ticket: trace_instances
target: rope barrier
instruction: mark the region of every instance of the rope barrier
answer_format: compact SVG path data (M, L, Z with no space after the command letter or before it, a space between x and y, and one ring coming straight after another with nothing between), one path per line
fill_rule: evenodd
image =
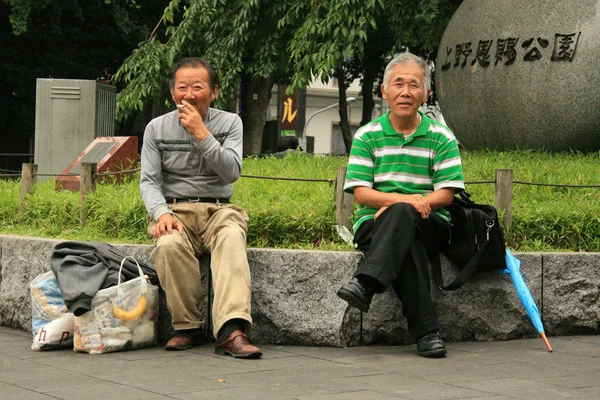
M250 178L264 179L279 180L297 181L318 182L323 182L328 183L331 187L335 182L335 180L327 179L322 179L300 178L292 178L278 177L256 176L246 175L242 175L239 177Z
M79 176L79 174L72 173L66 174L48 174L40 173L36 173L32 175L34 176L51 177L62 177L75 176Z
M245 175L243 174L239 177L246 178L291 181L320 182L327 183L331 186L334 185L336 181L331 179L296 178L283 177L263 176ZM513 184L553 187L574 188L600 188L600 185L584 185L562 184L539 183L533 182L513 181ZM105 173L96 173L95 177L115 175L126 173L131 173L140 172L142 169L130 169L132 170L127 170ZM59 177L78 176L80 174L69 173L71 174L47 174L37 173L33 176ZM465 185L492 184L497 183L493 180L486 181L465 181ZM19 177L22 175L20 174L0 174L0 178L11 177Z
M558 187L580 188L600 188L600 185L581 185L561 184L557 184L537 183L527 182L517 181L513 181L514 184L529 185L537 186Z
M465 185L469 184L473 185L480 184L492 184L496 182L494 181L465 181L464 183Z
M96 177L103 176L116 175L126 173L140 172L142 170L140 169L132 169L130 170L125 170L113 172L105 173L96 173L95 175Z

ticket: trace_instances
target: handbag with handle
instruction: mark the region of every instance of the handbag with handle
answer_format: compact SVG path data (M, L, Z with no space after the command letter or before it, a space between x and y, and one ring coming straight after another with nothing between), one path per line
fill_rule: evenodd
M138 263L139 277L121 283L121 273L119 272L118 285L98 291L91 303L91 310L75 318L74 350L96 354L140 348L155 345L157 341L158 319L158 286L151 285ZM126 259L131 259L137 263L133 257L127 255L121 263L121 269Z
M429 255L432 266L433 275L437 285L444 290L454 290L462 287L472 275L479 272L506 268L505 254L506 250L504 236L498 218L497 210L492 205L477 204L471 200L470 194L460 190L454 198L453 203L447 209L451 215L453 227L450 241L442 253L461 271L451 283L444 285L440 264L439 255Z

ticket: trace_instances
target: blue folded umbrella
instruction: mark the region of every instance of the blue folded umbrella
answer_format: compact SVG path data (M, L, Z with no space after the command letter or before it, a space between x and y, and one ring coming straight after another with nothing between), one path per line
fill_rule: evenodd
M509 274L521 301L529 317L537 331L539 332L549 352L552 352L552 348L549 343L544 332L544 328L538 308L529 289L520 272L520 261L512 255L509 249L506 249L506 253L505 257L507 266L505 270L501 271L502 273Z

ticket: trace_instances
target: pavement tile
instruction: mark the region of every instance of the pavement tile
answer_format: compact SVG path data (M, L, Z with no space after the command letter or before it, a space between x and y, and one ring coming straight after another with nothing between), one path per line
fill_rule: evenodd
M415 346L361 346L342 348L320 347L284 346L282 350L290 353L323 360L334 361L347 364L352 364L363 361L365 362L374 361L391 356L396 356L400 357L416 355Z
M554 352L560 352L584 356L589 357L600 357L600 342L595 343L591 342L582 341L574 340L553 340L551 343Z
M20 371L29 369L33 366L38 365L34 361L21 359L21 358L0 353L0 374L6 371Z
M264 360L267 359L277 358L292 357L299 355L298 353L291 352L282 346L272 345L260 345L260 347L263 351L263 356L260 358Z
M458 351L474 353L486 353L499 354L515 352L528 351L546 353L548 352L541 338L527 338L529 339L524 339L504 341L488 341L450 342L446 342L446 346L449 352L454 351ZM552 337L550 341L552 345L553 343Z
M13 328L4 326L0 326L0 335L7 334L5 335L14 336L27 337L32 338L32 334L31 332Z
M164 344L160 346L156 346L145 348L128 351L110 353L110 356L123 360L130 361L134 361L138 360L158 358L175 357L180 356L186 352L171 351L166 351L164 348ZM188 352L194 352L195 348L185 351Z
M489 394L491 395L488 395L480 397L468 397L468 400L515 400L513 399L515 398L498 395Z
M141 369L133 368L133 370L121 371L115 371L109 375L105 375L103 379L108 381L141 389L154 393L166 395L171 395L193 391L197 391L217 388L219 384L216 380L205 378L198 374L192 371L177 371L161 369Z
M472 399L498 400L515 399L600 399L600 335L559 337L549 338L555 351L549 354L540 338L495 342L469 342L447 343L449 356L441 359L428 359L417 356L414 345L400 346L366 346L342 348L262 345L264 357L257 360L243 360L214 355L214 342L187 351L169 352L160 346L132 351L93 355L74 352L70 349L41 352L30 351L31 333L0 326L0 399L17 400L38 399L182 399L303 399Z
M287 374L299 377L312 377L324 379L330 379L340 377L346 377L362 375L369 372L365 372L365 369L357 366L345 364L333 361L298 355L295 357L291 357L274 359L264 363L262 367L277 371L278 374Z
M56 397L52 397L48 395L9 384L3 383L0 382L0 394L3 399L35 400L52 399L56 399Z
M303 396L322 396L351 391L346 384L342 382L338 382L318 375L303 375L277 369L270 371L253 372L227 376L223 376L224 382L236 387L244 388L246 392L257 392L264 393L264 399L297 399Z
M256 400L265 400L270 398L268 393L257 390L250 390L246 387L224 387L226 388L192 392L173 394L172 397L177 399L184 400L229 400L233 399ZM284 399L283 397L278 399L280 400ZM225 384L220 386L226 386Z
M65 400L79 400L83 399L88 400L126 399L129 400L144 400L165 399L166 397L162 395L120 384L99 380L91 382L70 382L60 389L47 392L46 394Z
M569 375L555 374L552 376L540 376L539 374L531 379L537 382L554 385L567 388L580 389L578 388L594 390L599 395L587 398L591 399L593 398L600 399L600 371L593 372L588 370L581 374L575 374Z
M378 392L366 390L358 390L356 391L352 391L321 396L313 396L311 395L298 397L298 400L351 400L396 400L409 399L405 397L394 396Z
M578 393L579 389L566 388L550 384L541 383L530 380L517 378L504 378L477 382L464 382L459 385L468 388L510 397L510 398L528 400L547 400L572 398L587 399L584 397L579 397Z
M490 370L488 365L477 360L470 362L467 360L457 360L451 356L440 359L430 359L419 357L419 359L383 359L377 362L361 363L360 365L367 368L374 369L384 372L397 374L406 377L410 377L443 384L456 382L485 380L503 377L510 377L511 375L504 371Z
M119 359L112 354L93 355L77 353L73 352L73 356L57 355L43 358L39 358L33 361L40 365L44 365L79 374L83 376L95 377L103 379L108 379L121 372L125 373L129 370L135 370L141 372L151 372L160 368L144 366L141 361L130 361Z
M600 335L588 335L584 336L576 336L560 337L561 340L575 341L579 342L588 343L599 345L600 345ZM555 338L550 338L553 339Z
M574 398L583 399L600 399L600 387L598 386L593 386L595 387L582 388L573 390L573 393L577 396Z
M269 371L273 369L273 365L265 360L258 359L244 360L238 359L228 356L223 356L195 354L187 352L179 352L179 357L144 359L139 362L143 365L148 366L174 374L182 374L193 373L198 376L216 381L226 375L231 375L255 372Z
M446 384L410 377L394 374L379 374L377 375L336 379L335 382L346 384L348 388L361 389L367 389L391 395L420 400L438 400L467 398L484 396L489 393L475 389Z
M27 348L30 348L31 344L33 340L31 333L27 333L27 335L17 335L8 333L4 331L0 331L0 338L2 342L0 345L1 348L10 344L18 343L23 344L25 339L27 342Z
M31 350L32 339L30 337L17 339L16 338L5 340L5 335L0 335L0 354L7 355L24 359L32 359L46 357L51 353L58 352L66 352L73 353L73 349L63 349L48 351L35 351Z
M84 375L70 372L44 365L32 366L27 372L21 370L17 371L3 371L0 381L29 390L41 393L49 394L50 392L63 390L72 386L76 383L78 385L85 385L104 384L102 380Z

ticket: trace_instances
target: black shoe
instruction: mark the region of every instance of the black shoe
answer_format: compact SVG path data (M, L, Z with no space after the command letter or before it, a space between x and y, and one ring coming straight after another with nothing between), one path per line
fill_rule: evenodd
M445 356L447 353L444 342L438 332L434 332L426 335L420 338L417 342L417 350L419 355L423 357L437 358Z
M337 295L344 300L350 305L364 312L368 312L371 301L374 293L371 289L361 283L357 278L353 278L350 282L344 285L337 291Z

